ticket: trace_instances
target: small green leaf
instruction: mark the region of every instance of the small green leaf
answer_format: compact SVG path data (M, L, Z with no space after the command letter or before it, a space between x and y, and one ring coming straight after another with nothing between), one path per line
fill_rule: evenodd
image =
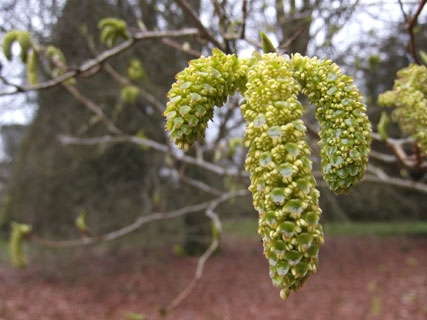
M263 49L264 53L275 53L276 51L275 47L274 46L271 41L263 31L261 31L260 34L261 34L262 44Z
M86 219L87 211L83 209L79 212L78 216L75 221L75 224L80 233L86 233L90 230L89 229L86 223Z

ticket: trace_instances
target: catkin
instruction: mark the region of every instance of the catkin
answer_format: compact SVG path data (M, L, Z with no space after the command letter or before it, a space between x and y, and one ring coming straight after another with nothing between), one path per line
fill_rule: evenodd
M298 80L302 87L302 92L308 96L310 103L316 104L315 116L320 126L321 164L323 177L330 189L337 193L346 193L359 181L363 178L368 162L371 138L371 125L366 114L366 106L362 103L363 98L359 91L353 84L353 79L349 76L343 75L339 67L329 60L312 59L296 54L292 58L292 68L294 77Z
M386 92L380 95L378 100L379 104L386 106L395 106L392 116L394 120L398 122L403 132L412 136L417 142L420 149L423 153L427 154L427 66L411 65L399 71L392 90Z
M9 245L11 260L13 265L18 268L25 268L27 263L24 253L23 248L23 240L26 235L30 233L32 229L30 225L15 223L17 222L11 222L11 232Z
M219 49L213 49L213 55L207 58L203 57L189 62L189 66L176 76L177 81L173 84L171 89L168 94L169 100L166 111L164 113L167 119L166 129L171 133L171 139L182 149L187 150L199 137L204 136L208 121L213 118L214 106L222 106L229 95L233 95L237 89L242 88L245 82L245 64L240 64L237 56L224 54Z
M314 178L311 173L310 149L305 139L306 127L301 119L304 109L296 97L301 87L292 76L289 60L272 53L264 54L260 60L248 70L247 90L244 95L247 102L240 107L246 122L245 141L249 149L245 164L246 169L251 175L251 184L249 188L253 195L253 205L259 213L259 232L262 237L265 255L269 262L270 274L274 286L281 288L281 297L286 298L291 290L297 290L317 267L319 245L323 243L322 227L318 222L321 212L318 202L319 195Z

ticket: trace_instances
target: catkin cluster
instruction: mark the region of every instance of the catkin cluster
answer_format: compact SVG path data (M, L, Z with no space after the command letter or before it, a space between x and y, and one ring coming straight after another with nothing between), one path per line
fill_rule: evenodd
M361 96L350 77L343 75L338 66L326 60L312 59L297 54L290 57L270 53L262 55L256 53L249 59L239 59L233 55L226 55L215 49L213 56L192 61L189 67L177 75L177 80L168 95L170 99L166 112L167 122L166 128L171 132L171 137L179 147L185 150L204 133L207 123L213 116L213 106L222 104L237 89L245 96L240 108L246 121L245 144L249 148L245 164L246 169L250 174L251 184L249 188L253 195L253 204L259 215L259 232L262 237L264 253L268 260L273 284L281 289L281 297L286 298L291 290L297 290L317 268L319 246L323 243L323 233L319 220L321 213L318 202L319 194L311 172L310 149L305 139L306 127L301 119L304 110L297 98L300 91L308 96L311 103L316 104L316 117L320 126L321 161L323 177L331 189L337 193L345 193L362 178L367 165L370 142L371 128Z
M411 64L410 66L399 71L392 90L386 92L380 95L378 100L379 104L386 106L397 106L393 112L393 119L398 121L403 132L409 134L416 140L421 151L427 154L427 70L426 66L422 66Z

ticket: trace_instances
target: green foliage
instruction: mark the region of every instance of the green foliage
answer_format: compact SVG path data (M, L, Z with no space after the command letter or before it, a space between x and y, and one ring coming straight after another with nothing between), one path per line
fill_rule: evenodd
M12 57L12 53L11 51L13 43L16 41L18 42L21 48L20 56L21 60L25 63L27 59L27 53L31 48L33 44L32 43L31 37L29 32L17 30L13 30L5 34L2 45L4 54L9 61Z
M27 263L24 253L23 248L23 243L24 237L30 233L32 229L30 225L20 224L13 222L11 224L11 232L9 246L12 264L18 268L25 268Z
M411 65L399 71L392 90L385 92L379 96L378 101L380 105L387 106L396 106L392 114L393 120L398 122L403 132L412 136L417 142L422 152L427 154L427 66Z
M110 47L114 46L118 38L122 38L126 40L129 38L129 34L127 30L127 25L125 21L120 19L114 18L105 18L98 22L98 28L101 30L101 34L100 38L101 42L105 44Z
M259 215L258 231L262 237L265 255L269 262L273 285L281 288L281 297L286 298L292 290L297 290L317 268L319 246L323 243L322 226L318 223L321 212L318 202L319 192L311 172L310 149L305 139L306 127L301 119L304 110L297 97L300 91L307 95L311 103L317 104L316 117L320 124L322 173L330 188L337 193L345 193L362 178L367 165L370 142L371 127L359 91L352 85L353 79L342 74L338 66L326 60L310 59L297 54L291 58L271 53L261 55L257 52L249 59L239 59L234 55L226 55L215 49L212 56L191 61L190 66L177 75L177 81L169 92L169 100L165 114L167 121L166 127L171 133L171 137L179 147L185 150L204 133L207 123L213 116L213 105L221 106L229 95L233 94L237 88L245 97L240 107L246 121L245 144L249 149L246 159L245 166L251 177L251 184L249 188L253 195L253 204Z

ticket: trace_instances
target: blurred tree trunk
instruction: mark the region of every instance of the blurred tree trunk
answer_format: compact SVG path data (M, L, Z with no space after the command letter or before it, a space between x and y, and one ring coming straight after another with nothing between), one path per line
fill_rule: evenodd
M315 8L319 3L319 0L311 1L313 0L303 0L302 5L298 6L295 0L290 0L288 10L285 9L283 0L276 0L276 20L281 32L282 38L279 44L279 47L284 46L289 40L290 42L286 48L288 53L299 53L305 56L310 38L310 29L312 21L312 15ZM295 39L292 41L289 39Z

